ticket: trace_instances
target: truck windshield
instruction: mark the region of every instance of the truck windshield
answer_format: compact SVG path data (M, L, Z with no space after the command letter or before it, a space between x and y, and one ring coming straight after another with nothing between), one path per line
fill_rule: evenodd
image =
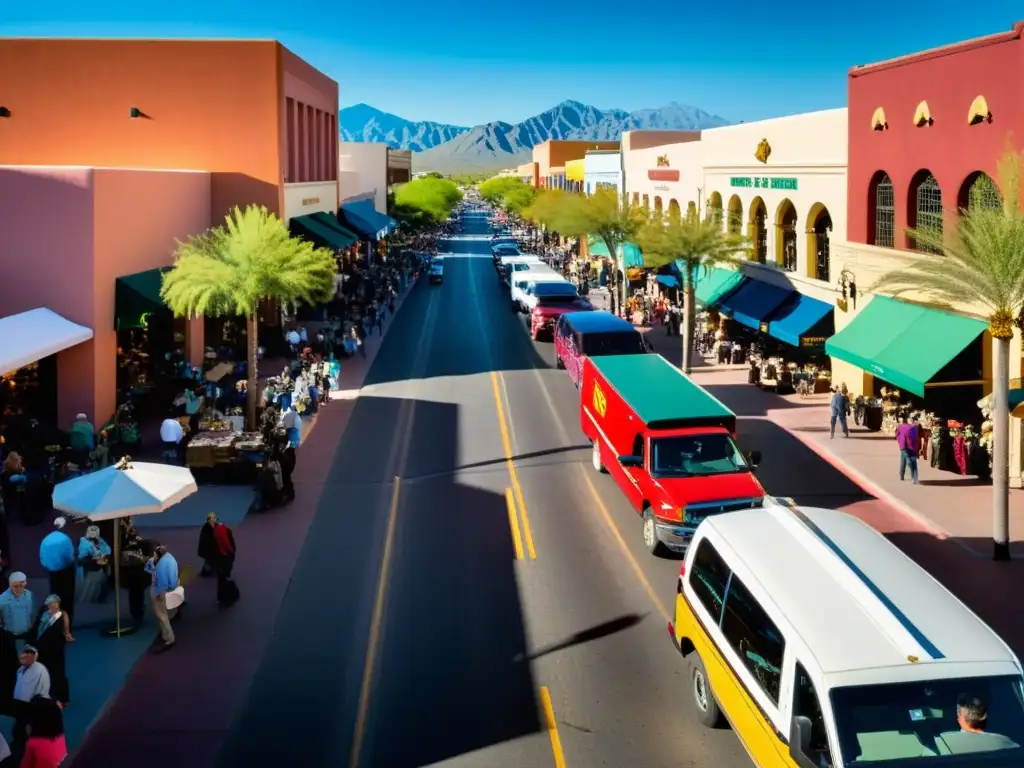
M647 351L642 342L642 337L637 331L629 331L625 332L583 333L583 354L593 357L609 355L621 355L642 354Z
M652 466L655 476L668 477L704 476L734 472L749 471L750 467L739 448L728 434L715 433L657 438L652 441Z
M831 694L838 738L844 766L869 765L890 768L951 768L956 765L977 768L1007 768L1024 765L1024 699L1020 676L998 676L836 688Z

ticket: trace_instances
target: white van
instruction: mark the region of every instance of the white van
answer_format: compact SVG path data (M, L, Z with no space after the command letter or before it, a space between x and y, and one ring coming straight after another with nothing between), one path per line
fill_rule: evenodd
M1020 662L1007 645L955 596L875 530L853 516L833 510L802 507L768 499L764 508L710 515L699 524L678 577L674 622L669 624L670 636L689 664L687 681L699 721L711 728L728 719L756 766L928 768L1007 768L1024 766L1024 681ZM1011 598L1006 609L1019 610Z
M565 282L564 276L560 273L543 264L531 263L529 268L524 271L513 272L511 276L510 293L511 308L515 311L525 311L523 301L526 292L530 286L540 282Z

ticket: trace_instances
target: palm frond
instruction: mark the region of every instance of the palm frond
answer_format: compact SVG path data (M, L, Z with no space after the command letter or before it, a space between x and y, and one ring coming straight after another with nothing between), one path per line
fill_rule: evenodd
M683 277L684 287L700 271L709 271L713 266L738 265L746 260L740 256L749 245L744 237L725 232L711 220L701 220L695 217L666 217L655 214L639 230L636 235L637 242L643 253L646 267L659 267L674 263L678 265Z

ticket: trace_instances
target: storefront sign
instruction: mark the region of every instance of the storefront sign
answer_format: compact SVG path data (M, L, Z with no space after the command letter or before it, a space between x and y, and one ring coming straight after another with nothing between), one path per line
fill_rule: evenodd
M667 168L659 168L657 169L650 169L647 173L649 180L654 181L678 182L680 178L680 171Z
M317 197L312 197L310 198L305 198L301 200L302 206L307 206L312 205L319 204L321 198Z
M768 333L769 329L769 324L766 322L761 322L760 325L760 332L766 334Z
M798 187L798 178L776 177L733 177L729 179L731 188L732 187L797 191Z
M654 188L655 191L666 191L666 192L670 190L670 187L667 185L655 185Z
M826 341L826 337L802 337L800 340L801 347L819 347L824 345Z

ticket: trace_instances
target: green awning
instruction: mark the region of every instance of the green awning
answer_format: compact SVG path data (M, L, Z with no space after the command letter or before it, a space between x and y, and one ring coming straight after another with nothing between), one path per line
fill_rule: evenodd
M361 238L357 234L345 227L340 223L335 215L325 212L318 212L311 215L326 226L339 231L352 243L349 244L354 244Z
M638 246L632 243L626 243L617 247L617 253L619 257L623 259L623 264L624 268L643 268L644 264L642 254ZM609 252L607 246L601 238L590 236L588 239L588 250L590 257L594 258L601 257L609 257Z
M983 321L877 295L846 327L826 342L826 351L829 355L850 363L905 391L924 396L925 386L936 374L982 334L988 325Z
M307 240L322 248L326 248L334 250L343 250L348 248L357 240L345 234L340 226L335 227L320 219L314 214L290 218L289 227L292 234Z
M163 275L169 271L171 267L164 267L115 278L115 330L146 327L149 314L170 311L160 296Z
M694 277L696 303L701 306L715 306L717 302L738 286L742 279L742 272L718 267L714 267L707 273L699 269ZM685 265L681 265L681 269L685 269ZM681 263L677 262L677 266Z

